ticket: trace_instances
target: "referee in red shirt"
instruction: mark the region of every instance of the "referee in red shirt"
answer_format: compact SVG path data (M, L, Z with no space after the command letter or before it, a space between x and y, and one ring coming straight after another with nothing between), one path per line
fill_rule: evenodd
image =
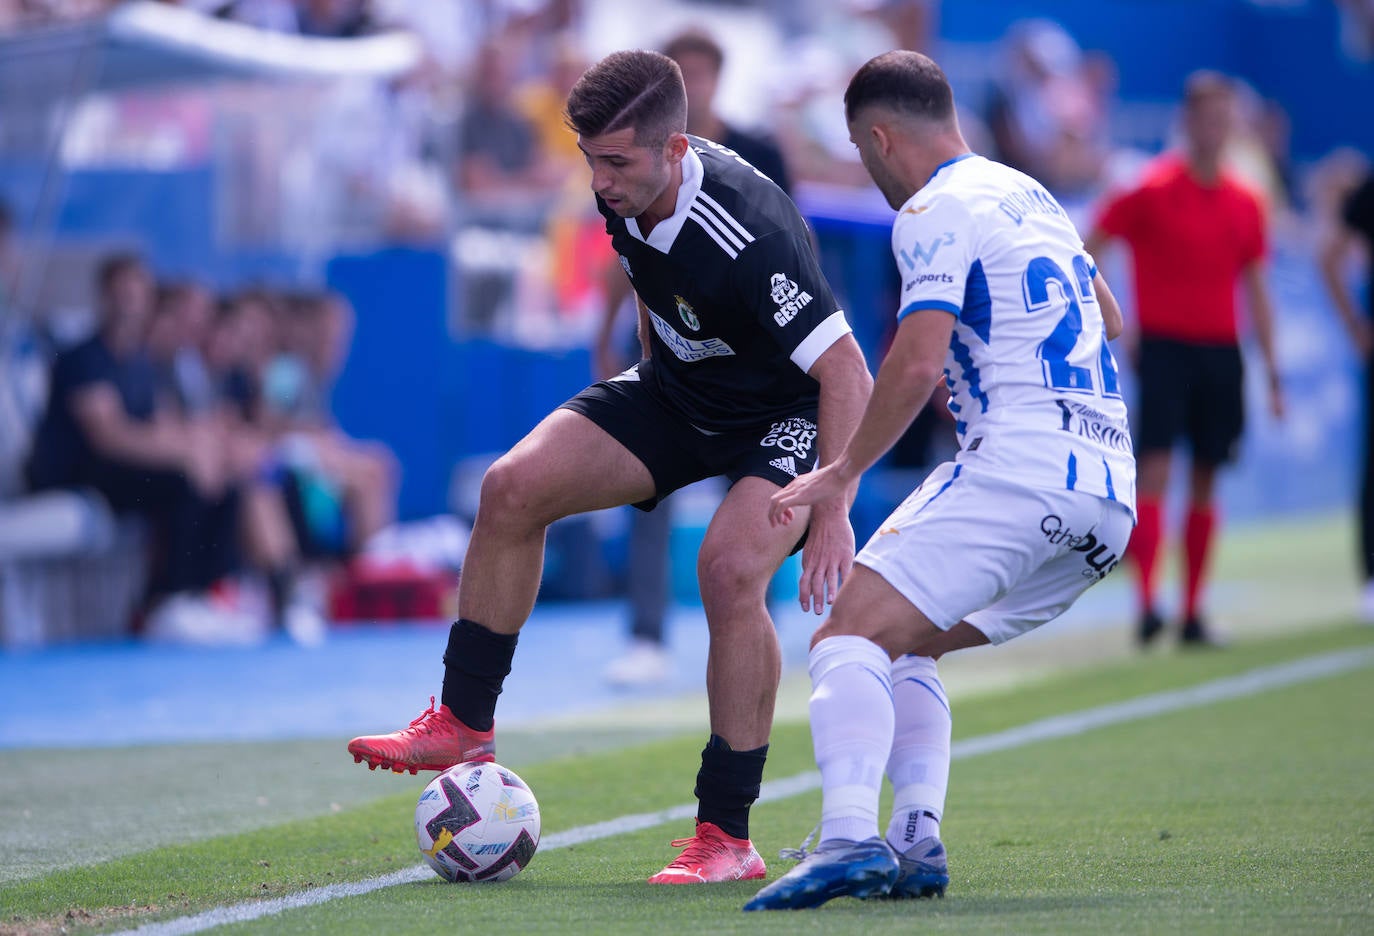
M1085 246L1094 256L1115 237L1127 243L1133 260L1139 342L1136 359L1139 399L1132 414L1136 432L1138 523L1128 548L1139 575L1139 640L1146 644L1161 632L1165 624L1155 610L1152 578L1162 538L1162 504L1168 484L1172 451L1179 438L1186 439L1191 456L1189 501L1184 532L1185 580L1180 638L1186 646L1214 643L1199 611L1199 600L1216 523L1214 492L1217 469L1234 458L1244 422L1242 357L1238 337L1236 287L1239 280L1267 373L1270 409L1281 418L1284 404L1274 353L1272 305L1264 276L1266 241L1264 213L1259 198L1222 168L1222 157L1235 117L1235 90L1229 78L1214 72L1197 72L1186 81L1183 100L1183 150L1157 158L1136 187L1108 199Z

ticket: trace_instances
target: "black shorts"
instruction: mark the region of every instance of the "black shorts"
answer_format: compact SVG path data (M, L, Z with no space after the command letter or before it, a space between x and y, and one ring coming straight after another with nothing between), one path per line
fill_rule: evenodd
M1220 465L1234 460L1244 425L1243 364L1238 346L1209 346L1164 339L1142 339L1138 370L1139 396L1135 417L1137 453L1172 449L1180 437L1187 440L1193 460L1203 464Z
M617 380L596 382L561 406L590 418L640 460L649 470L656 488L655 497L632 505L647 512L673 491L709 477L725 476L733 483L746 476L760 477L781 487L815 467L818 453L815 408L804 408L791 415L744 430L715 433L699 429L669 409L638 380Z

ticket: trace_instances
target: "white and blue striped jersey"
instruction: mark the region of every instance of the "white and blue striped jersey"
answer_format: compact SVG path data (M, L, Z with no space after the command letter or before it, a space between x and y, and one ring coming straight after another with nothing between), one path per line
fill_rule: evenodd
M944 371L960 446L956 461L1037 487L1080 491L1120 502L1134 513L1135 465L1126 409L1092 282L1097 269L1062 207L1035 179L1004 165L969 153L944 164L901 209L893 226L892 246L903 281L899 318L919 309L941 309L956 317Z

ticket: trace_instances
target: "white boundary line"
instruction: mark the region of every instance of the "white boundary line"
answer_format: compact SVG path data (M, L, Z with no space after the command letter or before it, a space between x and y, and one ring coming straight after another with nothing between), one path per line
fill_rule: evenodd
M1039 720L1008 730L963 740L952 745L952 758L962 759L1084 733L1101 727L1135 721L1190 708L1246 697L1349 672L1374 664L1374 648L1360 648L1316 656L1281 665L1266 667L1188 688L1157 693L1122 702ZM434 875L428 865L421 865L362 881L320 887L279 898L215 908L192 915L121 931L115 936L181 936L225 925L250 921L338 899L363 895L383 888L426 880ZM629 815L544 836L539 851L564 848L694 817L698 806L694 802L655 812ZM758 803L784 800L819 787L820 774L815 770L763 784Z

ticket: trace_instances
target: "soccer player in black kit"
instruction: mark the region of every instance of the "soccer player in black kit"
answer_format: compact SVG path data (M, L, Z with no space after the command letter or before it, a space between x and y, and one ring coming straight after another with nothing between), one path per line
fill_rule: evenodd
M356 760L396 771L442 770L463 761L494 760L494 709L523 624L533 609L540 580L546 527L566 515L630 504L646 511L677 488L721 474L732 482L704 537L698 558L698 578L710 636L706 678L711 731L696 779L696 834L673 843L685 850L650 883L700 883L764 877L766 867L749 839L748 812L759 792L781 667L780 647L765 602L768 581L804 540L801 607L821 614L853 562L854 535L847 516L854 489L811 507L807 523L775 528L767 520L768 499L781 487L842 450L867 401L873 383L859 346L821 273L804 219L782 190L729 149L685 134L686 98L678 65L657 52L623 50L590 67L569 94L566 117L592 172L592 188L624 270L637 294L643 361L614 378L594 384L553 412L487 470L459 589L459 620L450 628L441 701L400 732L354 739L348 746Z

